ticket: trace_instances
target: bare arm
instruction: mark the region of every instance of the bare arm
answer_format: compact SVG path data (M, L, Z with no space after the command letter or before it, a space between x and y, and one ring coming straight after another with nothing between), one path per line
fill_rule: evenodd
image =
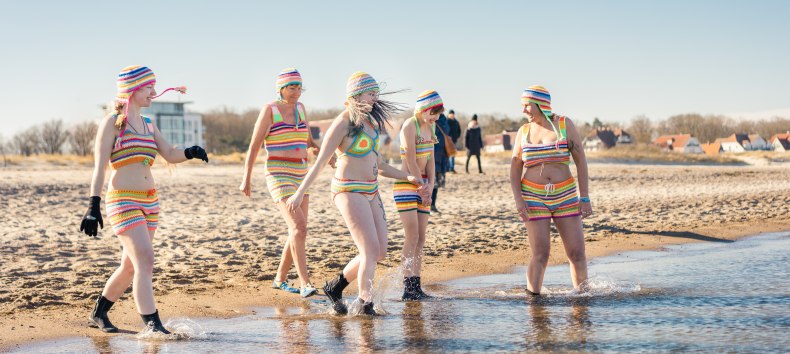
M156 125L152 124L154 132L154 138L156 142L157 146L157 150L160 155L169 163L173 163L174 164L183 162L187 160L187 158L185 155L184 150L185 149L170 145L162 136Z
M412 181L413 179L417 179L421 182L418 184L422 185L422 179L418 177L403 171L399 170L396 168L383 161L380 155L378 158L379 169L378 170L378 174L384 177L402 180L407 180Z
M117 130L114 125L115 117L111 115L104 118L97 132L94 144L94 170L92 175L90 191L90 196L100 196L105 184L105 171L110 158L117 134Z
M242 183L239 189L247 196L249 197L251 193L251 177L253 172L254 166L264 140L267 136L272 123L272 114L270 105L265 105L261 110L255 124L250 143L245 160L245 168Z
M510 179L511 188L517 210L523 222L528 221L526 210L526 204L522 198L521 185L521 180L523 172L523 162L520 155L521 151L522 130L520 129L517 134L513 146L513 153L511 158Z
M568 136L568 143L573 146L570 151L576 166L579 191L580 197L589 197L589 192L588 188L589 184L589 178L587 162L581 139L573 123L570 119L566 118L566 129Z

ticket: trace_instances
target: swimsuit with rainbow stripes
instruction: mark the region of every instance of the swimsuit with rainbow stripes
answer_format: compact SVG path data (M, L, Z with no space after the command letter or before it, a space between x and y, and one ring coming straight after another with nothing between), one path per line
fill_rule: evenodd
M159 209L158 195L155 189L146 191L122 190L108 190L105 197L107 214L115 235L120 235L133 228L144 224L149 231L157 229ZM122 167L136 163L141 163L146 166L152 166L157 153L157 145L154 138L154 129L151 120L147 117L143 117L145 124L143 133L138 133L130 129L127 121L124 128L116 139L110 158L111 167L116 170Z
M417 159L426 158L429 160L434 150L434 145L439 142L437 138L432 132L432 139L426 140L422 138L418 120L416 117L413 117L416 128L416 134L415 151ZM407 146L401 145L400 148L400 156L403 161L406 157ZM431 131L435 133L435 125L432 125Z
M525 179L521 180L522 199L527 203L527 213L530 221L543 219L571 217L581 215L575 179L571 177L566 180L558 183L538 184ZM521 158L527 168L548 163L553 163L570 165L570 153L567 140L565 117L559 115L559 135L556 142L547 144L532 144L528 143L529 125L525 125L521 130L522 137L521 142Z
M372 152L378 155L381 142L381 137L378 130L374 128L368 120L366 123L374 129L375 136L371 136L363 129L356 135L346 151L339 155L338 159L346 156L358 158L363 158ZM333 198L340 193L359 193L366 197L368 201L372 201L378 193L378 184L377 179L369 180L351 180L334 177L331 183L331 189Z
M559 126L559 135L556 142L547 144L531 144L528 142L529 130L529 124L524 125L520 130L521 136L521 158L524 163L524 167L529 168L540 164L553 163L570 165L570 152L568 147L565 117L560 115L558 124Z
M403 212L416 211L423 214L430 214L430 205L424 205L422 198L417 191L419 187L406 180L396 180L393 189L394 199L398 212ZM434 134L431 140L425 141L420 134L420 129L418 119L413 117L416 128L416 133L415 150L417 159L425 158L429 160L433 154L434 146L438 141ZM400 150L401 159L405 161L406 157L407 146L401 145ZM423 182L427 184L429 180L427 175L422 174ZM435 131L433 124L432 131Z
M275 203L290 197L295 193L308 171L307 158L272 156L269 152L276 151L293 151L306 150L309 136L309 132L305 119L305 114L302 106L298 103L295 112L295 124L289 124L285 123L276 103L272 101L271 106L273 123L265 140L264 145L268 155L265 167L266 182L271 196Z
M111 152L110 163L112 169L116 170L124 166L136 163L141 163L147 166L153 165L157 152L157 145L153 134L154 129L151 120L147 117L143 117L145 123L143 133L138 133L129 129L128 121L124 126L124 128L116 139L114 146Z
M120 235L133 228L144 224L148 230L156 230L158 222L159 208L158 192L154 189L147 191L119 190L109 190L106 195L106 209L109 220L115 234Z

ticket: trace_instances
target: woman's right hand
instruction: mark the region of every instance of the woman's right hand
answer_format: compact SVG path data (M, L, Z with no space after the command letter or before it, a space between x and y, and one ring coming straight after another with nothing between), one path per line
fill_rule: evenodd
M250 197L251 193L251 182L249 179L245 178L239 187L239 189L245 196Z
M293 211L299 208L301 204L303 198L303 194L297 191L297 192L286 200L286 204L285 205L288 210Z
M90 199L90 204L88 209L84 215L80 227L80 231L92 237L96 237L98 233L98 229L103 228L103 220L101 214L100 206L100 202L101 198L97 196L91 196Z
M527 211L527 206L526 204L522 202L523 203L517 203L516 208L517 206L517 211L520 218L525 223L529 221L529 217Z

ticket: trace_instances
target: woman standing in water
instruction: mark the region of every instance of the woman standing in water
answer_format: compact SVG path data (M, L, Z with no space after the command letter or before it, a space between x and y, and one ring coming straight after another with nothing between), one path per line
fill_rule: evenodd
M292 293L300 293L302 297L308 297L317 293L317 289L311 284L308 272L305 244L307 235L309 196L305 196L304 203L297 209L292 210L285 207L285 200L293 195L307 172L308 145L316 153L317 148L310 135L304 107L299 101L302 91L302 79L298 71L292 67L281 71L276 80L276 88L280 99L266 105L261 111L255 126L247 154L243 179L239 189L247 196L251 196L251 179L254 165L262 144L266 148L267 158L265 170L267 186L271 195L288 227L289 236L285 243L277 273L271 286ZM301 290L290 287L287 282L287 275L293 262L301 283Z
M511 186L518 214L527 227L532 256L527 271L527 295L536 296L540 294L543 278L548 261L550 248L550 221L554 220L570 263L571 276L574 287L579 290L586 290L587 268L583 231L581 219L593 215L588 190L588 172L586 159L578 132L569 118L552 113L550 104L551 98L548 90L540 86L532 86L522 92L523 111L529 122L521 127L516 136L511 163ZM569 167L571 156L576 166L578 179L578 187Z
M379 86L373 77L363 72L356 72L347 81L345 109L334 121L327 131L317 160L294 195L287 200L289 210L298 209L306 192L336 150L340 154L331 187L333 198L345 221L359 253L355 258L351 260L335 280L328 282L323 288L336 313L343 314L348 312L346 305L342 302L342 292L349 282L356 279L359 291L357 300L363 314L376 315L371 292L377 262L385 257L388 243L385 215L378 189L377 175L407 181L422 186L422 179L398 170L384 162L379 154L380 138L391 115L399 110L397 104L379 99Z
M114 232L120 242L122 249L120 265L110 277L101 293L89 318L91 322L105 332L118 332L117 328L109 321L108 312L131 283L137 310L145 324L155 332L170 333L162 324L154 299L152 281L154 262L154 252L152 243L158 223L159 201L155 183L150 169L158 152L168 163L179 163L196 157L208 163L208 158L204 149L198 146L182 149L171 146L162 136L150 118L140 115L141 108L148 107L157 96L155 88L156 79L154 74L149 68L140 66L128 66L118 74L115 113L104 118L97 132L95 143L95 165L90 186L90 205L82 220L80 230L91 236L96 236L98 228L104 228L100 208L100 195L104 185L106 167L109 162L111 169L109 186L106 196L107 213ZM185 87L166 89L163 93L173 89L185 94Z
M404 229L404 240L402 261L404 274L404 293L402 297L402 301L418 300L430 297L422 291L420 275L423 251L431 209L431 195L418 193L418 187L408 181L399 180L394 183L394 198ZM435 123L444 109L442 99L436 91L428 90L418 95L414 116L406 120L400 130L400 152L402 163L401 170L411 175L420 176L426 185L425 190L432 191L436 180L435 165L431 159L437 139L435 132Z

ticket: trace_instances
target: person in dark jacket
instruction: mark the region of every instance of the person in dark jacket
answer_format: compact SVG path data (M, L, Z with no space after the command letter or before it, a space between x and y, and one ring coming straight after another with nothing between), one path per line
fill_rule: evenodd
M447 117L449 129L448 134L451 138L454 144L458 144L457 143L461 135L461 129L460 124L455 117L455 113L453 110L449 110ZM449 172L456 173L455 168L455 156L449 156Z
M477 114L474 114L471 122L469 122L465 136L465 144L467 151L466 172L469 173L469 162L474 155L477 159L479 173L483 174L480 157L481 151L483 147L482 132L478 122Z
M445 181L445 175L449 168L449 160L445 148L445 142L442 133L439 129L441 128L445 133L449 131L448 118L443 114L441 114L435 124L436 128L435 134L438 138L438 142L434 146L434 157L436 180L432 192L431 211L434 212L440 213L436 207L436 201L439 187L444 187Z

